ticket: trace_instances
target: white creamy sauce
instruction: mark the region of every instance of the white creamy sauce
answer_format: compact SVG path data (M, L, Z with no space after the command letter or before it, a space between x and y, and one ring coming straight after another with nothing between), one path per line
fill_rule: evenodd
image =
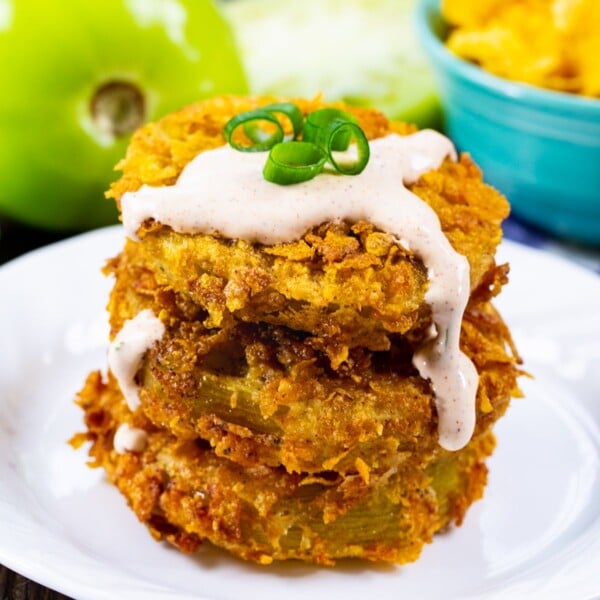
M142 452L146 447L148 439L148 435L145 430L138 428L132 427L126 423L122 423L119 427L114 435L113 444L115 450L120 454L124 454L127 452Z
M151 310L147 309L137 314L134 318L127 321L109 346L108 357L108 362L110 369L117 380L127 403L131 411L135 411L140 406L140 401L135 377L145 353L154 343L162 338L165 329L164 325L154 314Z
M475 422L475 400L478 378L474 365L459 349L461 320L470 294L469 266L467 260L453 249L442 231L438 217L429 206L405 187L426 172L439 166L448 155L456 160L455 148L447 138L432 130L424 130L408 136L391 135L370 142L371 160L359 176L347 176L326 172L307 182L286 186L270 183L261 176L267 153L243 153L226 146L201 153L186 166L175 185L158 188L143 186L139 191L125 194L121 201L123 223L129 236L136 240L138 227L147 219L153 219L181 233L219 233L223 236L268 244L296 241L310 228L325 222L355 221L364 220L391 234L420 258L428 270L429 286L425 299L431 307L435 326L434 337L423 344L414 355L413 363L423 378L430 379L434 392L439 421L440 444L449 451L461 448L471 439ZM135 373L130 370L124 379L131 381Z

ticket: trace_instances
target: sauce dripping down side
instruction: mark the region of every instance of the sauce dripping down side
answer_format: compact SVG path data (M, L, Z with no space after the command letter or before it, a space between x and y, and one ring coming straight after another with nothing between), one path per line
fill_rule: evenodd
M124 454L127 452L142 452L146 447L148 440L148 435L145 430L138 428L132 427L126 423L122 423L114 434L113 445L117 453Z
M475 397L479 379L475 367L459 348L461 320L470 294L469 266L467 260L455 251L442 231L438 217L429 206L405 187L429 170L439 167L446 157L456 158L454 147L447 138L432 130L424 130L408 136L391 135L370 142L370 162L362 173L354 177L325 172L310 181L288 186L280 186L266 181L262 175L265 153L241 153L227 146L201 153L186 166L175 185L158 188L144 186L138 191L125 194L121 200L122 218L128 236L137 240L137 230L146 219L153 219L181 233L218 233L229 238L238 238L269 245L297 240L311 227L327 222L367 220L378 228L395 236L402 245L417 255L428 269L429 286L424 300L431 306L435 330L432 338L423 343L414 356L413 363L422 377L430 380L434 392L439 424L440 445L449 450L457 450L467 444L473 433L475 422Z
M146 309L137 314L134 318L127 321L109 346L108 357L109 367L118 382L130 410L134 411L140 406L140 401L135 377L145 353L154 343L162 338L165 330L164 324L158 319L150 309Z

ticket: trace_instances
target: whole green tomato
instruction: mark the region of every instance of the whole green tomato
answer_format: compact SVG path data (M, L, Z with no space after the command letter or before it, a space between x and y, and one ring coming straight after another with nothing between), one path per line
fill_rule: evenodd
M230 29L211 0L103 0L99 2L81 2L77 0L0 0L0 212L11 218L39 227L58 230L83 230L116 221L116 208L102 196L112 177L112 168L124 154L131 132L146 121L154 119L203 97L223 93L246 93L246 81Z

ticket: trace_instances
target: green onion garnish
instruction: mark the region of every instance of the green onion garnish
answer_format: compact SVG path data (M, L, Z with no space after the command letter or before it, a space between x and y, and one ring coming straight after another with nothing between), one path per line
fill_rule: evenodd
M324 108L308 114L305 121L299 108L291 102L269 104L257 109L238 114L229 120L224 128L224 135L231 146L240 151L253 152L271 150L263 171L264 178L269 181L283 185L297 183L311 179L321 172L327 160L341 174L354 175L361 173L367 165L370 154L368 141L354 116L336 108ZM276 114L284 115L290 122L292 130L291 140L285 141L283 127ZM335 152L344 152L348 150L353 139L355 143L355 153L353 148L344 156L334 155ZM234 137L241 125L247 143L240 142L241 133ZM303 142L294 140L303 132Z
M356 123L335 119L325 127L324 134L326 140L326 145L323 149L326 151L329 161L338 172L348 175L356 175L361 173L367 165L370 155L369 143L362 129ZM354 139L356 143L356 157L350 158L346 155L343 160L335 157L333 153L336 148L340 146L340 137L348 149L350 140Z
M328 157L323 149L311 142L301 141L287 141L275 145L270 152L262 174L268 181L282 185L286 185L298 183L312 179L321 172Z
M306 120L303 137L304 141L312 141L323 147L327 145L327 139L325 130L331 121L338 120L354 123L358 125L358 120L352 115L346 112L336 108L323 108L308 114ZM351 135L347 134L342 136L336 136L335 143L331 151L343 151L347 150L351 140Z
M253 152L268 150L284 139L284 130L279 120L275 115L279 113L285 115L289 120L293 129L292 139L296 139L302 130L303 122L303 117L299 108L291 103L273 103L254 110L244 112L237 115L228 121L224 128L224 135L231 146L240 151ZM251 143L243 144L234 139L234 134L241 125L245 135Z
M281 103L274 103L262 107L262 109L272 113L279 113L285 115L289 120L292 126L293 132L292 139L297 139L302 132L303 128L304 120L302 112L295 104L288 102Z
M259 109L245 112L236 115L228 121L224 128L224 134L229 144L239 151L252 152L266 151L283 140L284 136L283 129L277 118L270 112ZM249 145L244 145L234 139L234 134L240 126L243 126L245 133L252 143ZM258 126L260 122L264 125L265 122L271 124L271 131L269 132L263 127ZM265 139L259 139L259 130Z

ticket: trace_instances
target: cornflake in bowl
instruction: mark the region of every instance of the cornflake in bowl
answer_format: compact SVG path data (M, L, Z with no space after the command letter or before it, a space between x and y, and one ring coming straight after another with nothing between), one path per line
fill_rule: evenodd
M555 75L540 66L553 61L540 56L537 64L530 56L541 46L532 31L528 37L527 58L511 54L511 49L488 51L493 39L502 49L502 41L512 41L511 47L525 44L527 36L520 31L509 37L506 25L479 31L476 25L486 18L476 11L508 10L513 3L483 3L469 11L465 5L447 3L456 10L449 12L453 19L470 24L452 34L449 23L442 17L439 0L421 0L416 21L420 37L435 69L446 117L446 127L449 135L460 149L468 150L485 173L487 181L506 194L516 215L552 233L574 241L595 245L600 243L600 99L537 87L498 76L450 51L446 45L447 39L451 47L504 75L510 75L536 83L574 88L597 94L599 89L593 85L593 72L586 68L578 78ZM520 25L530 30L536 27L536 15L531 11L528 22ZM598 64L597 57L582 52L581 62ZM589 27L599 26L589 44L600 39L600 25L591 21ZM527 76L511 67L518 63ZM540 30L539 36L543 38L549 32ZM560 65L554 65L560 74Z

